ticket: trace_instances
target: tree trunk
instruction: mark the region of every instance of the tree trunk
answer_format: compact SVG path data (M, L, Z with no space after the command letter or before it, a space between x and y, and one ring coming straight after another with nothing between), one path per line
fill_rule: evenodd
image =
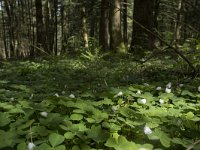
M128 28L127 21L127 0L123 0L123 38L125 46L127 47L128 43L128 37L127 26Z
M82 30L82 35L85 49L86 48L90 47L89 46L88 35L87 27L86 16L86 11L85 4L82 4L80 10L81 8L81 24L82 28L81 26Z
M110 47L110 41L109 26L109 4L108 0L102 0L101 3L101 13L99 29L99 44L102 48L104 50L108 50Z
M36 44L38 48L37 49L36 55L42 54L40 53L43 51L47 52L45 51L47 51L45 39L44 28L43 18L42 5L42 0L35 0L36 12L36 43L38 44Z
M154 13L154 0L134 0L134 2L133 23L132 37L131 46L131 50L133 50L136 54L140 55L144 55L144 49L153 49L154 47L154 42L155 38L149 33L144 30L141 26L145 26L144 27L152 32L153 32L154 22L153 11Z
M111 50L116 51L120 50L120 47L121 49L122 45L124 45L122 37L121 28L121 18L120 7L121 9L120 4L121 0L111 0L110 3L111 7L110 5L110 44Z
M178 0L178 4L176 17L174 31L174 38L173 42L176 46L180 41L181 37L181 22L180 24L181 20L181 16L182 4L182 0Z

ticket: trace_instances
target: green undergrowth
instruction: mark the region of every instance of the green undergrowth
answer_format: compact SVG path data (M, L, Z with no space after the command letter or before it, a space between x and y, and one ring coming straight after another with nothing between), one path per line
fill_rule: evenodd
M198 87L200 82L200 78L192 79L188 78L179 66L171 62L166 65L166 61L153 61L142 64L137 63L125 58L113 58L97 59L90 61L81 57L82 58L51 58L51 60L3 62L0 68L0 150L27 150L28 144L34 143L34 150L122 150L177 150L185 149L191 146L196 150L200 149L200 145L194 143L200 139L200 92L198 92ZM172 83L171 93L165 93L166 84L170 82ZM155 90L159 87L163 88L159 90Z

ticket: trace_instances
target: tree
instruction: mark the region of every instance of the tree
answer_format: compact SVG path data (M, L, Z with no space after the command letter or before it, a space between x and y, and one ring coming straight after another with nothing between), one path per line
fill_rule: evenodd
M121 28L121 12L120 14L121 7L121 0L111 0L110 3L110 46L111 50L117 51L121 47L124 45L122 37Z
M131 45L131 50L135 52L136 54L143 55L144 52L142 48L150 49L154 48L154 36L145 30L144 30L143 26L144 27L150 31L153 32L154 24L154 18L153 14L154 10L154 0L134 0L133 20L132 38Z
M35 0L36 14L36 37L37 43L36 41L37 45L36 43L37 47L37 55L39 55L43 49L43 51L47 51L45 39L44 30L43 16L42 1L43 0Z
M99 44L102 48L104 50L108 50L110 47L110 40L109 25L109 2L106 0L102 0L101 3L101 14L99 26Z

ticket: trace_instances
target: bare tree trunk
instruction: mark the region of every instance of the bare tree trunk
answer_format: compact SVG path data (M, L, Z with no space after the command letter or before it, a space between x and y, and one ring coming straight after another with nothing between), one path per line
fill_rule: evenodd
M127 9L127 0L123 0L123 13L122 11L123 17L123 38L125 46L127 47L128 43L128 36L127 27L128 29L127 20L127 12L128 14Z
M3 30L3 36L4 40L3 38L4 46L5 51L4 49L5 53L6 58L10 57L9 56L7 46L7 41L6 34L5 21L3 11L1 11L2 20ZM2 0L1 3L1 8L3 5L2 4Z
M43 19L42 4L42 0L35 0L36 12L36 40L38 41L36 41L38 49L37 50L36 55L42 54L41 53L41 51L46 51L47 49L45 43L46 45L44 34L44 28Z
M144 49L148 49L150 50L154 48L154 43L155 37L150 34L144 30L140 25L145 27L147 29L153 32L154 22L153 12L154 10L154 0L134 0L134 2L133 23L132 37L131 46L131 50L135 52L135 54L142 56L144 55ZM139 26L137 23L139 23L140 24ZM136 24L135 21L137 22Z
M178 4L176 17L174 31L174 38L173 42L176 46L180 41L181 37L181 27L182 27L180 23L181 21L181 16L182 4L182 0L178 0Z
M82 35L85 49L86 48L90 47L89 46L88 35L87 27L86 16L86 9L84 4L82 4L81 9L81 21L82 31Z
M101 15L100 19L99 32L99 44L102 48L104 50L108 50L110 47L110 40L109 25L109 2L106 0L102 0L101 3Z
M111 0L110 3L111 7L110 5L110 44L111 50L117 51L121 49L118 49L123 46L121 45L124 45L122 37L121 28L121 15L120 10L121 6L120 4L121 0Z

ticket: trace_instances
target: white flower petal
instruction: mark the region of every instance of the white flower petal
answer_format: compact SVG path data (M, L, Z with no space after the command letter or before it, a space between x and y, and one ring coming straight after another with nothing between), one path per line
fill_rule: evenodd
M139 89L136 94L141 94L141 91Z
M70 94L69 97L70 98L75 98L75 95L74 94Z
M162 90L162 86L161 88L160 86L155 89L159 91Z
M166 86L166 88L171 88L172 84L170 81Z
M145 148L144 148L140 148L137 150L149 150Z
M48 113L46 112L40 112L40 115L43 117L47 117L48 115Z
M164 104L164 100L163 99L159 99L160 104Z
M165 92L167 93L171 93L171 89L166 87Z
M119 93L114 96L115 97L119 97L123 95L123 92L121 90Z
M116 106L112 106L112 111L114 112L118 111L119 107L117 104Z
M144 129L144 133L147 135L152 134L152 130L147 126L145 126Z
M57 93L54 95L57 97L59 97L59 94Z
M147 100L145 99L141 99L140 102L142 104L146 104Z
M35 146L35 144L31 142L29 143L28 144L28 150L33 150Z

